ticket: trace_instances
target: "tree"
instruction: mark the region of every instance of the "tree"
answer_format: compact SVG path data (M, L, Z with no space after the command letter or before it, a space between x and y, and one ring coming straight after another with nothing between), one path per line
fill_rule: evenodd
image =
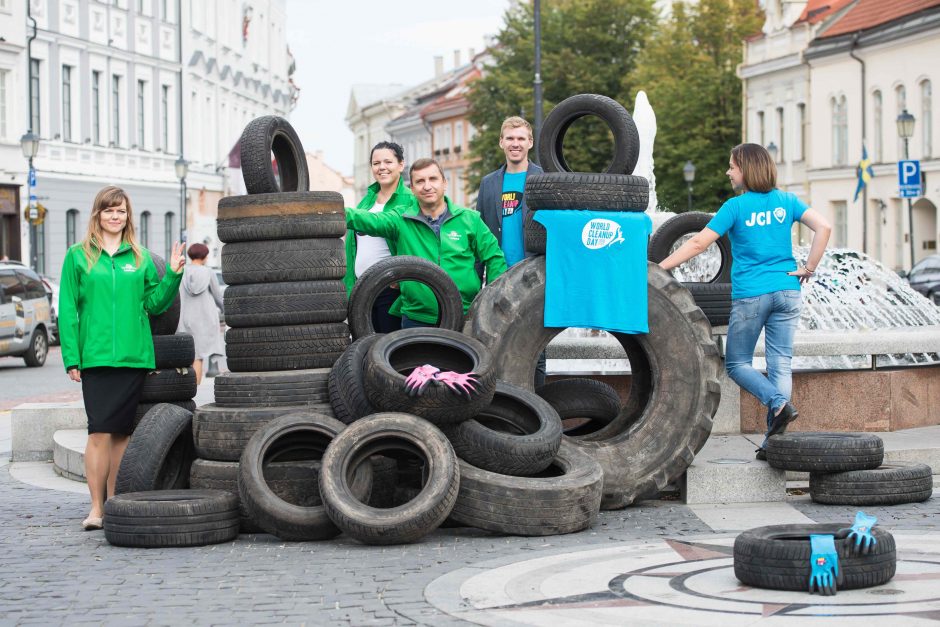
M624 96L633 92L631 81L623 79L633 74L643 45L653 27L655 18L652 0L542 0L542 71L544 110L546 115L557 102L579 93L599 93L616 99L632 111L632 96L627 100ZM504 15L504 25L492 50L493 62L474 85L468 97L471 108L470 120L478 132L470 144L471 156L476 159L469 173L469 186L474 189L483 175L501 165L505 158L498 146L500 125L507 116L520 115L532 122L534 102L534 15L532 2L517 2ZM564 147L567 161L574 171L601 171L610 160L612 140L605 124L593 117L575 123L566 136Z
M661 21L644 49L633 75L628 79L632 87L646 91L657 118L657 135L653 154L656 177L656 190L660 208L681 212L687 209L687 189L681 170L688 159L696 166L693 209L714 211L733 193L726 176L730 149L741 141L741 82L736 75L736 65L741 62L744 38L759 31L763 18L754 0L701 0L696 6L677 1L673 3L671 16Z

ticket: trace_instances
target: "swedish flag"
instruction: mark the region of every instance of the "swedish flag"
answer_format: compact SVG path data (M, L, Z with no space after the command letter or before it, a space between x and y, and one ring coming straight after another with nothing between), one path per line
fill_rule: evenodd
M867 184L873 178L874 174L871 162L868 156L866 147L863 145L862 157L857 167L857 175L858 181L853 202L857 201L860 193Z

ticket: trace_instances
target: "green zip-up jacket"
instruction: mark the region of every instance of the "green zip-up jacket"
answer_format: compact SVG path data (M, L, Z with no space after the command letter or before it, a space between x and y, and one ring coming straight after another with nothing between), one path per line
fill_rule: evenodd
M418 256L436 263L453 279L461 294L465 314L482 285L474 264L480 262L487 268L487 281L492 281L506 271L507 267L503 253L495 237L482 220L479 212L454 205L445 197L449 214L442 225L438 237L420 213L417 198L400 216L392 212L373 213L360 209L346 209L346 222L349 229L383 237L396 244L397 254ZM401 296L393 308L413 320L433 324L438 320L438 304L428 286L412 281L401 283Z
M66 370L73 367L81 369L103 366L155 369L154 351L148 314L160 314L170 306L179 289L182 273L176 273L167 265L165 276L160 280L148 250L142 248L141 264L137 268L132 248L124 242L113 257L104 250L89 273L83 248L80 243L70 247L66 254L61 275L58 321L63 362Z
M345 242L346 272L343 280L349 295L357 278L355 274L355 264L357 251L356 230L349 230L346 235ZM383 212L394 212L399 215L415 201L413 194L401 177L396 189L389 198L383 208ZM357 206L358 209L369 210L375 205L380 186L377 182L369 186L367 193ZM391 255L396 255L395 242L386 238Z

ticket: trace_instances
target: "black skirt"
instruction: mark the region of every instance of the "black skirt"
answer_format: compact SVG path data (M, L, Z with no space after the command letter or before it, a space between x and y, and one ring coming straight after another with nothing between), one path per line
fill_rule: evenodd
M133 431L135 415L140 399L147 369L119 367L95 367L80 370L84 404L88 421L88 432L130 435Z

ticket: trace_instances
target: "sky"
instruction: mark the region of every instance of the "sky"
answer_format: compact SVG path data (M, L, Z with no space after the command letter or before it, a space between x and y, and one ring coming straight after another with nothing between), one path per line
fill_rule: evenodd
M353 171L353 137L345 121L352 85L361 83L414 85L433 77L435 55L443 56L445 72L454 67L454 50L460 49L462 63L466 62L469 48L482 52L487 37L498 33L511 0L473 0L469 2L420 0L287 0L287 39L296 63L294 81L301 90L298 104L289 117L307 152L322 150L327 164L349 176Z

